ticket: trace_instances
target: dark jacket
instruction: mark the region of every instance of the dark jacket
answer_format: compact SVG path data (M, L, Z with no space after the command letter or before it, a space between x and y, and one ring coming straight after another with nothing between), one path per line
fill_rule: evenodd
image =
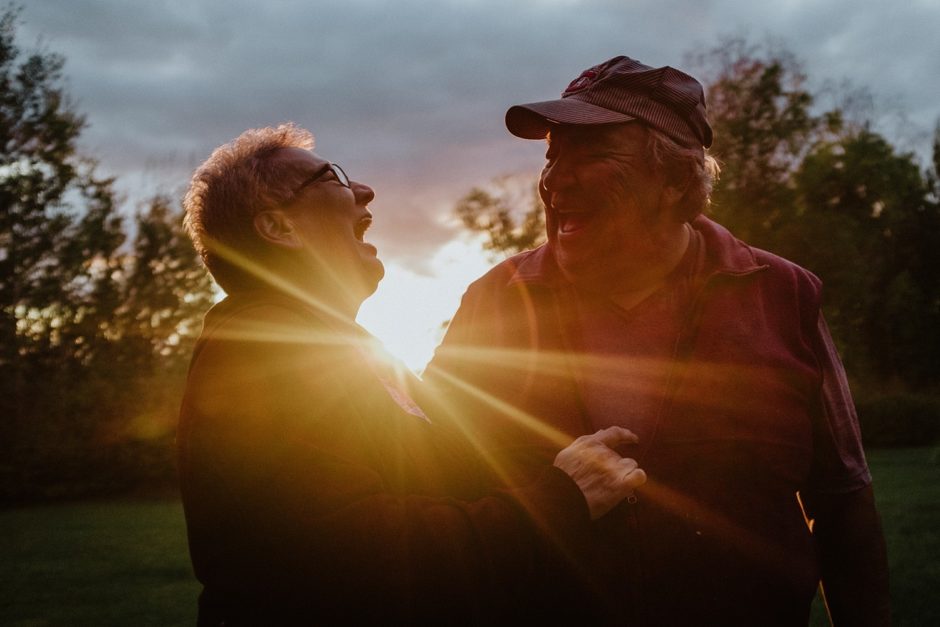
M870 483L858 436L857 422L843 371L820 315L820 281L811 273L783 259L741 243L715 223L701 216L692 224L705 241L701 271L691 285L661 405L652 420L652 436L622 452L637 459L650 478L633 503L624 503L595 524L593 558L576 564L569 574L572 598L599 609L594 622L649 625L805 625L819 578L812 537L795 496L799 490L853 491ZM547 246L511 258L470 286L424 379L452 398L471 388L484 392L453 404L470 409L481 440L521 478L558 451L510 414L521 411L573 436L594 431L579 399L580 359L573 342L579 324L573 288L560 277ZM500 414L493 411L502 402L514 410Z
M194 354L181 411L178 441L183 499L193 567L205 590L200 600L200 624L247 625L501 623L534 609L528 602L555 557L554 537L581 537L589 527L587 507L575 483L560 470L547 466L537 484L513 492L493 492L484 497L478 456L448 426L426 417L409 400L409 376L364 356L372 339L357 325L336 326L312 308L278 295L257 293L229 297L210 311Z

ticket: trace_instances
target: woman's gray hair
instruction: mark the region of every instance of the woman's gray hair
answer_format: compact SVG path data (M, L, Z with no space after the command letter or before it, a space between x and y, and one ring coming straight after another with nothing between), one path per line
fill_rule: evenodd
M278 126L247 130L234 140L218 148L195 172L183 202L185 210L184 225L205 265L220 286L228 292L252 282L252 277L241 268L240 264L222 251L235 251L245 258L257 257L264 247L254 231L253 219L260 211L290 200L293 186L297 184L299 173L270 159L277 150L287 148L314 149L314 137L310 132L290 122Z

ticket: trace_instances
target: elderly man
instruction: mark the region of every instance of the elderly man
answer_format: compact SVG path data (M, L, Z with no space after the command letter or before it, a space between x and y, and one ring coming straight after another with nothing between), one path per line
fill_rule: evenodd
M615 425L628 427L639 439L621 450L645 469L650 480L637 493L594 524L594 557L571 565L567 590L586 607L585 622L649 625L806 625L818 581L822 580L833 619L837 625L883 625L889 623L885 548L845 375L820 311L820 281L811 273L783 259L744 244L703 215L718 167L705 150L713 142L702 87L694 78L671 67L652 68L622 55L584 71L558 99L510 107L505 120L510 132L522 138L547 140L547 154L538 189L545 207L548 244L505 261L470 286L424 378L449 394L455 409L474 412L478 437L509 472L523 476L553 455L555 447L527 427L537 417L573 436ZM814 524L811 533L799 501Z
M353 322L361 302L374 291L384 271L373 246L362 239L373 218L367 206L375 194L368 186L348 179L341 168L312 152L313 136L291 125L249 131L217 150L195 173L185 201L187 227L206 265L229 296L209 312L192 361L181 411L179 441L182 492L193 566L205 589L200 598L199 625L417 624L493 624L538 611L532 594L562 556L573 552L595 519L632 493L646 478L635 462L609 449L636 439L627 429L612 427L568 445L531 485L510 492L489 490L474 452L455 430L425 412L413 399L405 371L377 357L370 336Z

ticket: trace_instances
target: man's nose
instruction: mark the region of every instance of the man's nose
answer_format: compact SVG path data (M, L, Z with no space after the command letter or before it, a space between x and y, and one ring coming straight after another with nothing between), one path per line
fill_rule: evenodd
M351 185L357 205L366 205L374 199L375 193L373 189L367 185L359 182L353 181Z
M556 161L555 163L546 165L543 170L541 185L547 191L558 191L571 184L574 180L570 168L566 167L563 163Z

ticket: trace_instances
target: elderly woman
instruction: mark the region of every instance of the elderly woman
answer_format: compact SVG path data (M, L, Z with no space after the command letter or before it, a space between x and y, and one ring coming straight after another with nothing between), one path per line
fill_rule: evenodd
M196 171L185 200L187 228L206 266L228 296L209 312L194 354L181 411L179 438L181 480L192 562L204 589L200 599L200 625L282 625L334 621L482 623L505 622L547 609L553 566L568 558L590 532L590 523L630 495L646 478L633 460L619 456L612 448L636 439L630 431L614 426L568 445L531 485L511 491L497 489L482 454L461 434L461 425L438 419L427 404L414 402L417 380L377 354L372 338L353 321L363 300L371 295L385 272L373 246L362 239L373 218L367 206L375 194L368 186L348 179L341 168L314 153L311 133L291 125L249 131L219 149Z

